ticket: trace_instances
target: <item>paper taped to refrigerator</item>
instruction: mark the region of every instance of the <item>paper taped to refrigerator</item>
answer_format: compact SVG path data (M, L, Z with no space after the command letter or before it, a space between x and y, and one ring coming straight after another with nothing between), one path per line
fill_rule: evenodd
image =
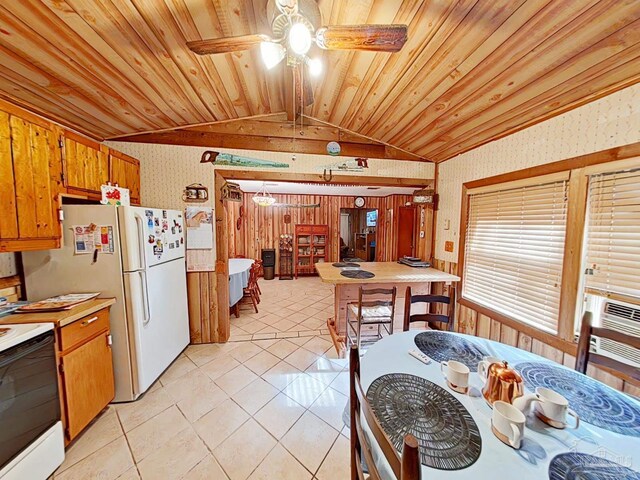
M93 254L96 249L99 253L108 254L113 254L114 250L113 225L100 225L90 224L88 225L76 225L72 226L74 234L74 252L76 255L87 254Z

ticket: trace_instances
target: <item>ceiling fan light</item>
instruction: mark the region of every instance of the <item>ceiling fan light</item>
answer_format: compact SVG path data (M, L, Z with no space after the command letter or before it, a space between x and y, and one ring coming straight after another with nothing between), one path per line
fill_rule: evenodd
M309 71L310 74L315 77L319 76L322 73L323 67L321 60L318 58L314 58L312 59L308 59L307 64Z
M289 39L289 44L294 53L301 55L305 55L311 47L312 39L311 33L308 27L302 23L294 23L289 30L288 41Z
M269 42L262 42L260 45L261 56L266 68L270 70L280 63L284 57L286 53L285 49L279 43Z

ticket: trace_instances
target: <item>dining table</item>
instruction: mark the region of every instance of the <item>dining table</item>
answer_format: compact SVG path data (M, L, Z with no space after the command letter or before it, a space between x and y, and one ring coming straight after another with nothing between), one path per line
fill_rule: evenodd
M236 258L228 259L229 275L229 306L231 307L238 303L242 299L244 290L248 285L251 266L253 265L254 259Z
M411 330L386 337L371 346L361 359L361 383L368 400L383 429L399 451L404 435L411 432L419 440L423 479L516 479L520 480L603 479L640 479L640 402L635 398L613 389L598 381L533 353L494 341L462 334L433 330ZM543 422L531 411L527 413L523 440L520 449L515 449L501 442L491 431L492 408L482 395L483 379L477 372L478 363L488 356L502 358L522 376L525 393L532 393L536 387L547 387L565 396L580 418L578 428L555 428ZM441 361L457 360L470 367L469 391L463 395L449 388L441 368ZM396 478L365 422L365 431L373 447L374 459L384 478ZM430 363L425 364L408 353L415 348L426 354Z

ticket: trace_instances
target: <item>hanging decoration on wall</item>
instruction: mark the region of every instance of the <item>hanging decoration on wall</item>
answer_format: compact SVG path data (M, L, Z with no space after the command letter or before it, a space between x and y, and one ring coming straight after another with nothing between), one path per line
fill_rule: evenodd
M334 171L343 172L362 172L366 168L368 168L368 159L363 157L359 157L354 159L350 159L340 162L317 167L323 171L323 178L325 182L329 182L332 180Z
M319 169L333 171L339 171L358 172L362 172L366 168L368 168L368 158L358 157L360 158L350 159L344 161L318 167Z
M261 168L289 168L289 164L285 163L258 159L231 154L208 150L203 153L201 159L200 163L211 163L215 165Z
M186 202L195 202L200 203L205 202L209 199L208 192L208 188L198 183L187 185L183 191L182 199Z
M226 182L221 188L221 197L223 201L242 202L243 194L238 184L230 182Z
M320 207L320 203L310 204L301 204L279 203L274 203L270 206L278 208L318 208ZM285 217L285 223L287 223L286 220L286 214Z
M241 229L242 224L242 220L244 216L244 206L240 204L238 218L236 222L236 229L239 230Z
M341 147L339 143L334 141L332 141L327 144L327 153L330 155L335 156L340 155L341 149Z
M284 215L284 224L291 224L291 215L287 213L287 214Z
M413 192L412 204L419 204L427 206L436 206L437 202L437 196L434 189L421 189Z

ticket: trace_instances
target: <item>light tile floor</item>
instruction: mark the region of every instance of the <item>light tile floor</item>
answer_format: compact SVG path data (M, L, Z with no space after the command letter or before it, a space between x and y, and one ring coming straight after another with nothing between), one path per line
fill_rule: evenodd
M348 361L337 358L326 328L326 320L333 310L333 290L314 277L288 281L261 281L262 297L258 315L244 305L239 319L231 318L231 341L225 344L190 345L143 397L136 402L109 406L68 449L65 461L54 475L56 480L87 479L173 479L242 480L249 479L306 480L345 480L349 478L349 430L343 425L342 414L348 398Z

